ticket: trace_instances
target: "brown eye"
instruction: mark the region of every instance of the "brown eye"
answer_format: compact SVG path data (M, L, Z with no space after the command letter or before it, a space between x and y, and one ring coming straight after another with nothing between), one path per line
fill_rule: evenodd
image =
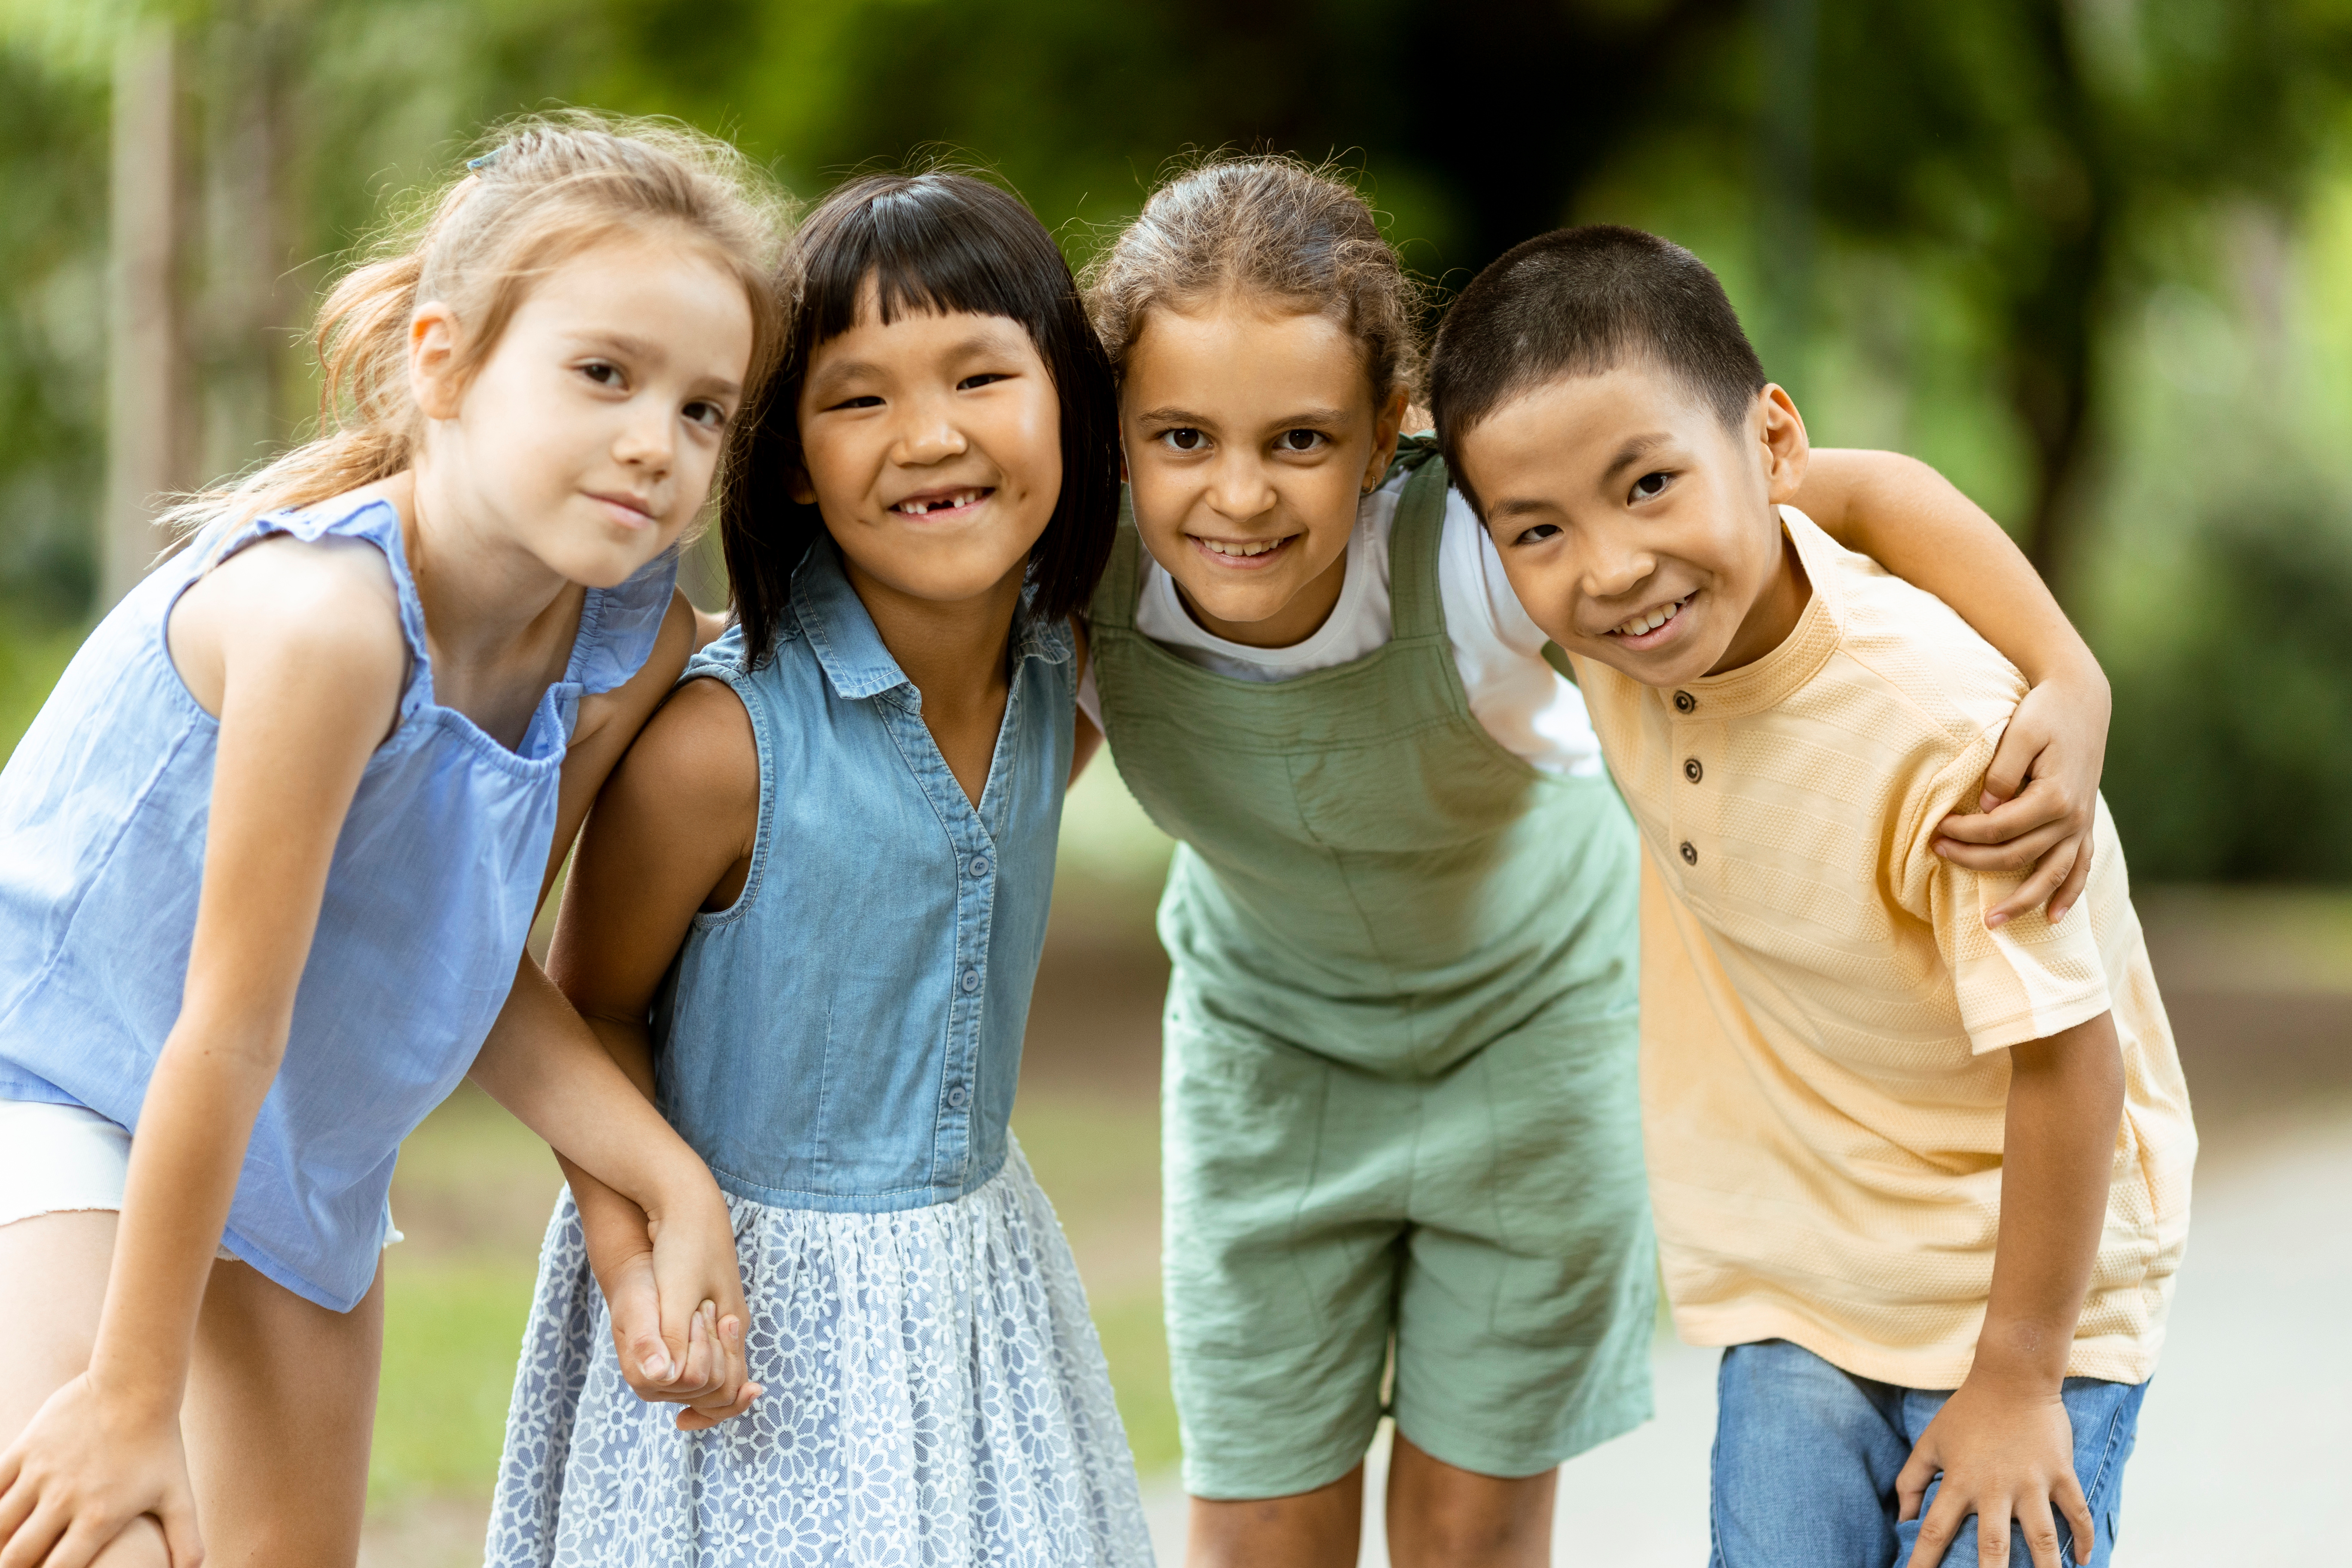
M1205 445L1206 438L1201 431L1188 426L1164 431L1160 438L1174 450L1191 452L1201 450Z
M1637 500L1654 499L1665 489L1669 481L1669 476L1664 472L1654 472L1643 475L1633 486L1633 498Z
M1321 433L1306 429L1291 429L1278 437L1276 444L1279 450L1293 453L1305 453L1316 450L1327 443L1327 438Z

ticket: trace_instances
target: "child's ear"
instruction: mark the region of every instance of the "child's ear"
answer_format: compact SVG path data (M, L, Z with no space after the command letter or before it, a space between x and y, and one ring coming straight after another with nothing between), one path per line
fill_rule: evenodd
M1409 395L1405 389L1399 387L1375 410L1375 446L1360 488L1368 493L1380 484L1395 455L1409 405Z
M1810 458L1809 439L1801 416L1786 390L1776 384L1768 385L1759 396L1758 435L1771 502L1777 504L1792 501L1801 488Z
M814 505L818 500L813 483L804 467L794 465L789 470L786 483L788 492L795 502L803 505Z
M425 418L445 420L456 417L463 400L464 387L456 367L461 339L460 326L453 310L436 300L420 306L409 325L408 361L411 398Z

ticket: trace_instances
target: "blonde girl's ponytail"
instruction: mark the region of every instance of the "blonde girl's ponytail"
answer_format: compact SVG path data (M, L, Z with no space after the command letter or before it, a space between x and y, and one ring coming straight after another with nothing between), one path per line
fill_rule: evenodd
M319 420L313 435L252 473L192 496L165 512L163 521L183 537L219 521L231 530L268 511L309 506L397 474L412 465L423 426L408 388L409 328L421 303L445 303L461 322L458 373L468 375L488 357L535 279L605 237L646 235L688 246L721 267L744 289L753 319L753 350L744 393L749 408L775 366L784 320L774 277L789 216L784 196L731 145L670 121L617 120L578 110L518 118L493 131L483 151L420 209L427 216L392 226L374 245L376 255L340 277L320 307L310 340L321 376ZM730 481L724 470L714 483L714 495Z

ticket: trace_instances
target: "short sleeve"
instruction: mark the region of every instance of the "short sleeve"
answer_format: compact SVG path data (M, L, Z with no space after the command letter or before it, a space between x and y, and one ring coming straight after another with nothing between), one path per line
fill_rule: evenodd
M1994 737L1990 736L1941 773L1920 803L1912 840L1916 872L1924 877L1927 910L1938 950L1953 979L1961 1025L1976 1055L2050 1037L2108 1011L2112 1005L2102 956L2087 907L2079 904L2067 920L2053 926L2042 908L2017 916L1997 929L1985 926L1984 914L2016 888L2021 877L1975 872L1945 859L1931 848L1935 827L1957 800L1974 798Z
M1097 731L1104 731L1099 693L1097 679L1097 660L1089 657L1077 685L1076 700L1079 711L1093 723Z
M1542 657L1549 637L1531 619L1512 588L1494 544L1457 490L1449 493L1441 558L1440 583L1450 641L1473 715L1504 748L1544 771L1572 776L1598 776L1603 768L1600 746L1580 691Z

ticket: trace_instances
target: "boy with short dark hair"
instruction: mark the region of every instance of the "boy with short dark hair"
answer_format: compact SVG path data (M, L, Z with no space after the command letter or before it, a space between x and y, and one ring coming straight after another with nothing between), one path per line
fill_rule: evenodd
M1766 377L1713 273L1681 247L1627 228L1591 227L1545 235L1506 254L1465 289L1440 334L1430 385L1443 450L1532 617L1573 659L1603 750L1645 839L1643 1096L1653 1201L1676 1328L1691 1342L1725 1346L1712 1490L1717 1563L1729 1568L2005 1561L2106 1563L2115 1534L2122 1473L2185 1240L2195 1138L2183 1082L2104 806L2080 917L1985 920L2011 883L1944 860L1930 845L1947 812L1976 808L1984 770L2026 682L1941 602L1845 551L1790 507L1809 448L1793 402Z

